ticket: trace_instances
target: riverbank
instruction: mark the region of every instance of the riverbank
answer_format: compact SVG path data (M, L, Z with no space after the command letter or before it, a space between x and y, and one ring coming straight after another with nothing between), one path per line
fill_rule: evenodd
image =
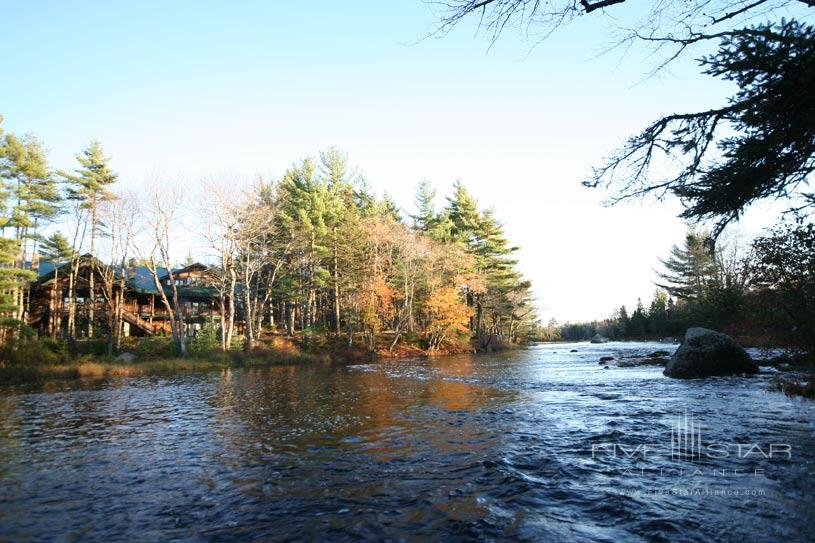
M378 340L374 351L357 346L349 348L343 339L327 335L313 335L306 343L302 338L294 339L279 334L262 339L253 351L244 351L240 341L229 352L192 346L190 354L184 358L176 355L168 338L150 338L130 341L116 358L97 353L101 347L98 343L78 342L70 350L67 343L50 340L33 340L20 345L16 350L6 352L0 364L0 384L13 385L56 380L95 379L217 370L221 369L321 363L352 363L379 360L411 359L478 352L473 342L463 339L431 351L423 348L418 340L410 337L390 349L391 338L384 336ZM513 349L520 345L501 344L498 349Z
M246 353L233 351L226 353L216 353L198 354L182 357L137 359L130 361L106 357L99 357L86 355L76 359L54 364L37 362L0 366L0 384L14 385L54 380L99 379L113 377L131 377L145 375L208 371L230 368L255 367L325 362L331 361L326 357L304 352L281 353L275 352L260 352Z
M286 533L305 540L320 540L333 527L342 526L344 537L359 539L461 539L476 524L483 539L598 540L676 540L679 528L686 539L715 540L723 533L743 541L779 540L771 522L784 521L785 541L811 541L794 535L808 529L815 500L808 475L815 460L814 404L767 392L775 373L687 381L659 377L659 368L603 368L596 363L609 346L585 344L574 354L568 346L535 345L514 352L440 357L361 365L303 364L252 371L178 372L170 378L114 379L103 387L90 378L0 391L2 479L0 541L53 540L54 526L82 541L212 539L275 539ZM671 456L671 429L689 411L702 426L704 443L727 444L729 456L714 454L694 464ZM754 444L766 453L771 442L790 445L792 458L739 454L736 443ZM615 345L621 359L657 351L659 343ZM646 466L641 454L626 458L619 449L633 450L641 443L649 444ZM541 510L559 510L556 524ZM619 499L621 490L644 499ZM741 496L744 487L761 495ZM758 468L773 476L755 475Z

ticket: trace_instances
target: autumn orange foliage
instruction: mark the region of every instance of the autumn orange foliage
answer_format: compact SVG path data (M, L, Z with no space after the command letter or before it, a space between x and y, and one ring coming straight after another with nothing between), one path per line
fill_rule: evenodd
M474 311L464 303L457 288L451 287L443 287L432 293L425 304L425 310L429 320L429 324L426 330L430 349L436 349L448 338L454 334L467 332L469 320Z

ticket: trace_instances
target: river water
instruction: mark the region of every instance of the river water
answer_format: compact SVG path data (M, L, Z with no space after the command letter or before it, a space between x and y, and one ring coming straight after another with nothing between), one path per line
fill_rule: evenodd
M0 541L225 540L347 540L714 541L812 541L815 536L815 404L766 391L773 376L768 370L757 376L684 381L662 377L660 367L607 368L597 363L600 356L630 356L667 348L659 343L590 344L545 344L507 353L344 366L297 366L133 378L0 390Z

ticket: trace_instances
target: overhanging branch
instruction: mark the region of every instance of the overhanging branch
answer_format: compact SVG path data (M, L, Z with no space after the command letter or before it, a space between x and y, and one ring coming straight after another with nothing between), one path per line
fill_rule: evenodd
M586 0L579 0L584 9L585 13L590 13L598 9L601 9L613 5L622 3L627 0L602 0L597 2L591 3Z

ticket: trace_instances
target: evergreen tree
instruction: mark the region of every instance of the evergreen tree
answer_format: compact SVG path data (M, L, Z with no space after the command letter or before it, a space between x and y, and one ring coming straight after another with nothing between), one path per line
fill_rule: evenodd
M49 237L44 239L39 249L39 254L43 260L52 262L56 265L63 264L69 260L73 253L73 249L69 240L60 232L56 231Z
M769 24L711 35L722 38L718 51L701 59L705 74L733 82L738 90L724 105L693 113L675 114L660 118L634 137L584 184L588 186L609 185L615 192L614 201L654 194L672 193L683 202L685 209L680 216L694 220L711 219L716 220L715 238L730 221L737 220L750 204L765 199L787 199L797 205L801 199L815 206L815 196L807 182L815 168L815 137L812 130L815 120L812 100L815 90L815 27L799 22L782 20L779 24ZM662 158L681 166L666 176Z
M22 324L20 319L21 311L21 298L20 294L28 281L34 278L34 272L18 267L21 246L18 240L4 237L0 237L0 341L5 343L15 338ZM13 225L8 201L10 194L8 182L15 176L18 165L15 160L9 160L9 136L4 137L2 126L0 126L0 182L0 206L4 211L0 220L4 234L7 227ZM0 125L3 119L0 115Z
M386 192L376 206L376 214L382 216L389 218L395 222L400 223L403 221L398 207L392 197Z
M677 298L688 301L697 300L703 297L707 288L716 276L716 261L711 251L710 234L691 231L687 234L684 245L681 247L674 245L668 258L661 261L667 271L658 274L663 283L659 283L658 286Z
M60 197L55 180L48 165L42 144L32 135L21 139L12 134L7 134L3 139L3 146L0 171L2 175L2 194L6 201L3 207L6 215L2 221L3 233L7 228L12 229L18 252L13 262L14 267L25 269L35 266L36 254L36 244L39 239L39 228L46 222L54 218L58 214ZM25 321L28 307L28 289L26 284L14 293L17 305L16 319Z
M503 232L503 228L490 210L481 212L476 201L458 180L454 186L454 193L449 199L446 214L450 223L450 238L461 245L475 260L475 273L480 280L480 288L467 290L467 303L475 309L471 327L480 337L482 345L489 341L492 335L506 332L511 335L517 330L518 322L534 316L530 290L531 286L516 269L517 261L510 257L518 248L510 245Z
M664 289L656 288L655 292L648 311L648 332L652 334L657 334L662 335L666 333L666 322L668 318L669 295Z
M59 211L60 197L56 181L47 163L44 149L40 141L31 136L21 139L9 133L6 137L5 154L8 165L5 176L6 190L12 201L9 218L6 225L15 229L15 237L20 243L23 253L23 260L28 258L27 244L39 240L38 228L55 217ZM36 249L32 248L32 255Z
M414 201L417 210L415 215L411 215L414 227L421 232L426 233L432 232L438 220L437 213L435 207L435 200L437 192L428 180L423 180L417 187L416 194Z
M100 203L113 198L110 188L117 181L118 176L110 167L110 158L104 155L103 149L98 141L94 141L76 157L80 167L71 174L64 172L60 172L68 186L67 191L69 199L80 201L84 208L90 210L91 248L91 254L95 256L95 240L99 225L99 219L98 215Z
M448 197L448 207L449 217L453 227L452 233L454 240L466 246L474 246L477 242L477 234L481 226L481 218L476 201L466 189L461 181L457 180L454 185L454 191L452 197Z
M768 318L767 326L783 331L780 339L790 341L808 350L811 358L815 358L815 223L806 220L801 216L778 225L753 241L751 254L748 260L748 267L753 283L761 289L757 310L763 318Z
M644 306L640 298L638 298L636 308L629 321L626 333L627 336L633 338L641 338L645 336L647 324L647 316L645 312Z
M54 276L53 283L55 288L59 288L59 282L61 274L61 266L71 261L74 255L74 251L71 243L63 234L57 231L53 233L50 237L44 239L39 249L39 254L44 261L51 262L54 266ZM57 331L59 327L59 310L61 302L61 296L57 295L52 302L51 312L49 326L52 337L56 337Z
M94 141L76 157L80 167L71 174L60 172L68 186L67 192L70 199L79 201L84 208L88 210L90 223L90 253L92 257L91 262L95 262L96 252L96 241L99 228L99 207L102 202L113 198L110 188L112 184L116 182L118 176L110 167L110 158L104 155L101 145L98 141ZM88 305L88 320L87 331L88 337L93 337L95 283L95 273L91 272L89 279L89 288L91 293L91 301Z
M35 278L35 274L28 270L17 268L13 266L19 251L19 245L16 240L5 238L0 238L0 340L4 343L14 338L16 333L23 323L18 317L18 300L17 293L31 280Z
M628 48L635 44L656 45L665 55L659 69L701 44L719 42L719 50L700 59L703 74L732 82L736 92L725 101L696 111L663 116L632 137L584 182L587 187L611 187L613 204L633 198L673 194L683 202L683 218L716 221L713 238L717 238L727 224L739 218L750 204L767 199L786 199L796 209L804 202L810 212L815 208L815 195L809 182L815 167L815 137L812 130L815 120L812 98L815 91L815 26L788 17L798 17L805 21L815 4L813 0L766 2L688 0L680 2L667 2L626 13L627 27L615 44ZM506 29L515 27L545 37L580 17L611 17L627 0L582 0L578 2L542 2L527 0L450 0L441 3L439 32L444 34L470 14L478 17L478 27L487 30L494 41ZM744 26L753 20L765 23L757 26ZM795 5L803 7L802 11L784 9Z
M355 188L353 194L354 203L362 216L370 216L376 212L376 198L371 187L369 182L365 178L360 176L355 184Z
M331 250L330 262L331 280L331 294L333 310L332 318L334 331L338 336L341 332L341 301L342 279L340 275L341 253L347 252L347 244L350 238L348 234L352 231L357 218L358 210L353 204L354 196L354 186L358 180L358 175L356 171L349 168L347 155L335 147L331 147L320 155L322 177L329 187L331 206L327 215L328 243Z
M626 309L625 305L622 305L615 316L615 320L617 321L617 329L615 335L620 336L624 336L627 334L630 324L630 318Z
M331 275L327 264L332 252L328 244L329 225L336 211L337 196L325 179L319 179L314 159L308 158L293 166L285 173L280 185L281 197L280 216L284 231L294 247L294 251L300 257L297 273L299 285L297 298L300 308L301 329L305 331L310 330L316 323L316 310L318 289L324 286Z
M359 176L355 169L350 168L348 160L347 154L333 146L320 153L320 177L327 182L329 186L339 191L344 191L349 187L353 187L358 182Z

